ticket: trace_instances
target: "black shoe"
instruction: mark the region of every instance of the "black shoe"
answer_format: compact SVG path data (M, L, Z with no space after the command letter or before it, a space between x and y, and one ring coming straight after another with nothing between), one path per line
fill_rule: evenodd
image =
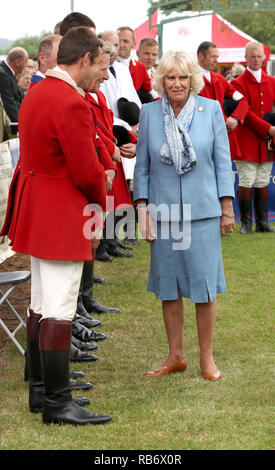
M72 334L73 336L81 341L86 342L97 341L101 340L106 339L106 335L102 333L96 333L95 331L91 330L90 330L76 321L72 321Z
M84 352L79 349L72 344L71 343L70 356L70 361L73 362L93 362L99 359L98 358L96 355L95 355Z
M84 397L74 397L72 398L75 403L79 406L83 407L88 406L92 403L91 402L88 398Z
M138 245L138 242L135 238L131 239L127 237L124 238L124 243L127 244L134 245Z
M72 391L75 390L86 390L90 389L94 387L94 385L88 382L80 382L76 380L70 379L70 388Z
M96 343L90 342L89 343L79 340L72 335L71 340L71 344L81 351L93 351L97 349L98 349L98 347Z
M93 275L93 282L100 284L104 284L105 283L105 279L97 276Z
M91 403L89 399L85 397L72 397L72 401L76 403L79 407L89 406ZM31 412L35 414L42 413L43 409L43 395L41 395L41 398L39 406L34 407L36 408L31 408L30 411Z
M97 327L101 326L102 324L100 321L92 317L91 316L86 310L85 308L86 313L84 315L84 313L79 316L86 318L84 319L91 320L91 318L94 322L94 326L93 326L94 328Z
M83 378L85 377L85 373L81 371L70 371L69 374L70 378L75 379L79 378Z
M102 324L99 320L95 319L93 319L88 313L88 318L81 315L76 314L75 316L75 320L79 322L79 323L83 325L87 328L93 328L101 326Z
M275 232L275 229L266 221L256 221L256 227L255 231L258 232Z
M133 253L124 252L121 248L112 246L113 245L108 245L106 249L108 254L117 257L122 257L127 258L134 257Z
M115 308L105 307L96 300L92 298L86 297L83 296L83 302L85 306L85 309L90 313L99 313L97 314L106 313L118 313L121 311L117 308Z
M43 414L43 424L64 424L81 425L92 424L94 425L105 424L112 421L111 415L95 413L83 409L72 400L55 407L47 404L44 405Z
M113 261L112 257L108 254L104 246L100 243L96 251L95 255L95 259L98 261L108 262L112 262Z
M252 220L243 220L241 224L240 234L251 234L252 232Z
M121 249L126 250L135 250L136 248L132 246L129 246L123 243L118 239L116 239L117 246Z

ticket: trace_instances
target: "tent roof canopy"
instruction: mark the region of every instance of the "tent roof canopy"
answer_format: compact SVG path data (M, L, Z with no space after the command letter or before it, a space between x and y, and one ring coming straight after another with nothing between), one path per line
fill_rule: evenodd
M220 52L219 62L224 63L245 62L245 47L248 42L256 40L227 21L221 16L210 11L200 12L189 11L183 12L184 16L179 16L177 12L173 12L168 15L158 10L153 13L150 19L145 22L135 30L137 43L137 46L143 37L152 37L159 40L160 46L160 53L173 49L183 49L195 56L199 44L204 41L210 41L216 44ZM264 45L266 61L270 59L270 51L269 47Z

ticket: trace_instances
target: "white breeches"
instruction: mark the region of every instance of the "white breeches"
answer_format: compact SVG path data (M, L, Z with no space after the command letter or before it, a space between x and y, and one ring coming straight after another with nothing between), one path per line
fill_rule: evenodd
M253 186L257 188L262 188L269 185L273 162L257 163L246 161L235 161L238 173L239 179L239 186L250 188Z
M31 307L34 312L42 315L43 319L48 318L53 318L71 321L76 313L77 302L83 266L83 261L61 261L40 259L31 256Z

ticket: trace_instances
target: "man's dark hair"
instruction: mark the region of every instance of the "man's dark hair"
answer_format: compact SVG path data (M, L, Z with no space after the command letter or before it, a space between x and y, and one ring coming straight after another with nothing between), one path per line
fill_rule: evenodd
M75 63L88 52L91 52L90 62L93 63L95 59L99 54L100 50L100 47L102 47L102 40L98 39L96 35L87 27L76 27L67 32L61 40L58 51L57 58L57 64L71 65Z
M210 47L214 48L218 47L213 42L205 41L199 45L199 46L197 50L197 54L198 56L200 52L201 53L205 56L207 52Z
M73 13L68 14L61 22L59 26L59 35L64 36L70 29L74 27L83 26L96 29L95 23L87 16L81 13L77 12L73 12Z

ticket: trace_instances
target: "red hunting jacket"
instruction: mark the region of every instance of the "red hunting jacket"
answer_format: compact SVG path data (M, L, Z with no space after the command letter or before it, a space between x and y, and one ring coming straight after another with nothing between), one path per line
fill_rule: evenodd
M19 121L20 158L14 174L10 189L6 218L1 234L9 237L14 251L44 259L57 260L91 260L91 240L86 238L83 233L84 226L90 216L82 214L88 203L96 203L105 210L106 198L105 175L103 166L99 163L94 142L94 136L91 124L91 113L89 107L72 82L61 74L50 70L47 77L29 91L25 97L20 108Z
M136 90L137 92L141 89L148 92L151 91L152 87L151 84L151 80L147 72L145 65L141 62L132 59L131 58L129 67L130 73L132 77L133 83Z
M224 99L232 99L233 95L236 90L232 85L232 81L230 84L222 75L211 71L211 83L204 77L205 86L204 87L199 94L207 98L214 99L220 102L220 103L225 120L226 120L226 116L224 112L223 105ZM237 134L237 129L228 133L228 137L229 139L231 156L232 160L236 160L241 154ZM231 115L232 117L236 117L241 125L248 111L248 104L245 97L238 101L238 105Z
M275 161L274 152L268 152L266 139L270 126L270 124L263 120L265 114L272 111L272 107L275 100L275 77L269 76L263 70L260 84L247 69L243 74L231 82L235 89L241 92L247 98L250 109L246 117L242 126L238 126L237 131L237 135L241 151L241 156L238 160L244 160L259 163L267 162L269 158Z
M116 139L113 133L113 112L108 108L104 94L100 90L97 95L98 102L88 93L86 93L86 100L89 105L93 115L97 134L97 147L99 154L99 158L103 165L106 165L109 158L116 170L116 176L113 182L112 189L106 195L114 197L114 210L118 207L122 208L122 205L126 207L128 206L132 206L132 201L125 176L122 163L121 162L116 164L112 161L110 156L114 153ZM134 135L130 133L132 143L136 143L137 139ZM108 157L106 157L106 153L108 153Z

